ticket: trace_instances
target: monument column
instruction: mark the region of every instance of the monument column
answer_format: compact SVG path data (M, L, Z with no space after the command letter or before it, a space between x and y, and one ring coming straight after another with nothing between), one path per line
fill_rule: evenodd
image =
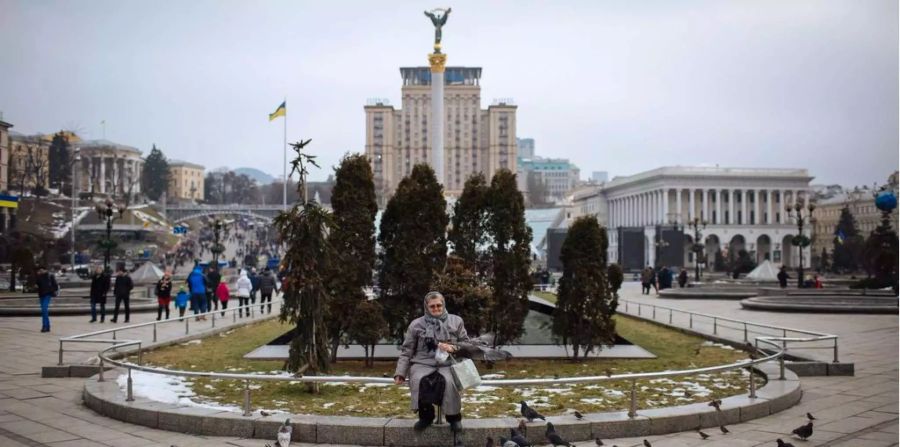
M430 18L435 30L433 52L427 56L431 70L431 105L432 125L431 130L432 136L431 162L438 182L443 186L446 181L444 167L444 78L446 55L441 52L442 28L445 24L452 9L438 9L424 12Z

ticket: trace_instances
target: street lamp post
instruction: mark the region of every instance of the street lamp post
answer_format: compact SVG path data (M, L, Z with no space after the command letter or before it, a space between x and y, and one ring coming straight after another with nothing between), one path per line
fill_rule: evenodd
M221 232L224 226L223 222L219 219L215 219L213 226L214 236L214 243L210 250L213 255L213 264L217 270L218 268L218 258L220 254L224 251L224 247L220 243Z
M74 147L74 161L72 165L72 180L71 178L72 185L71 192L72 198L71 211L72 215L71 228L71 267L74 273L75 265L75 237L76 217L77 195L76 167L81 162L80 147Z
M809 246L811 241L808 237L803 234L804 220L810 224L814 224L815 220L812 215L816 207L814 202L810 202L807 207L807 213L803 215L803 207L798 200L792 207L789 203L785 205L785 211L788 217L793 219L797 222L798 230L798 234L791 239L791 244L799 249L799 254L798 288L803 288L804 277L803 258L803 249Z
M112 222L116 217L115 215L117 211L120 219L124 213L125 209L123 206L117 205L108 197L107 200L102 204L96 204L96 210L100 218L106 220L106 239L101 243L101 247L105 249L104 262L104 270L106 273L110 273L111 250L115 247L115 243L111 238Z
M692 250L695 254L694 258L695 266L695 281L700 281L700 268L699 264L701 255L703 253L704 247L700 242L702 235L701 231L706 228L708 222L697 217L696 216L693 220L689 221L689 226L693 229L694 235Z

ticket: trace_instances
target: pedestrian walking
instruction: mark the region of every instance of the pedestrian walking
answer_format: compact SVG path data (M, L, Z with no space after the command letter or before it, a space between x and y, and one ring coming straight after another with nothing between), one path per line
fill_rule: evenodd
M268 313L271 313L272 301L272 295L276 288L276 284L277 280L268 267L266 267L260 279L260 291L261 295L260 304L260 313L263 313L267 302L268 302Z
M649 294L651 286L651 283L653 279L653 272L652 268L648 265L642 270L641 275L642 290L642 294Z
M221 281L218 285L215 292L217 301L221 303L221 314L224 318L230 296L230 291L226 281Z
M239 278L236 283L236 294L239 300L239 317L243 318L243 314L246 308L248 318L250 315L249 303L252 289L252 283L247 274L247 270L241 270Z
M206 316L198 316L196 315L206 313L208 282L207 276L203 274L201 267L198 264L188 276L186 281L191 295L190 301L193 312L197 321L206 319Z
M257 273L256 267L252 267L249 275L248 276L250 280L252 285L250 297L250 301L251 305L255 305L257 295L260 289L260 277Z
M114 310L114 315L110 322L117 322L119 312L120 304L124 304L125 323L130 322L130 295L133 288L134 287L133 282L124 265L120 265L116 274L116 280L114 286L115 305Z
M207 311L218 310L219 306L219 301L216 292L221 281L221 275L218 271L217 266L209 264L207 276L209 287L207 290L208 303L207 301Z
M168 320L170 315L169 309L169 305L171 301L171 297L172 285L171 276L168 271L164 273L162 278L157 282L155 290L158 302L158 312L156 320L160 322L164 310L165 313L165 319Z
M184 317L185 313L190 297L184 286L180 286L175 299L175 304L178 309L179 313L179 317Z
M111 285L111 279L109 274L101 267L97 265L91 279L90 297L91 311L91 318L90 322L93 323L97 321L97 307L99 304L100 310L100 322L103 323L105 319L105 306L107 299L107 295Z
M59 287L55 277L45 266L41 265L37 271L36 282L42 317L42 326L41 331L42 333L50 331L49 309L51 298L58 295Z
M686 270L682 268L678 276L678 283L680 288L685 288L688 280L688 274Z
M787 287L787 283L789 278L788 274L787 274L785 266L782 265L779 270L777 277L780 287L781 288L783 289Z

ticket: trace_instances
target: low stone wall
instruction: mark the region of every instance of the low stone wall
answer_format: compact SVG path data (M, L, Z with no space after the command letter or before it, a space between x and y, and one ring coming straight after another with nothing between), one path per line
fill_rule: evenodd
M682 288L678 289L665 289L659 292L659 298L684 299L714 299L737 300L753 297L759 294L754 290L736 290L725 288Z
M898 299L894 297L881 297L842 295L802 296L764 296L748 298L741 301L741 306L746 309L766 311L787 312L849 313L880 314L898 314Z
M312 443L372 446L451 446L453 441L447 424L432 427L420 433L413 430L414 419L344 417L282 414L262 416L257 412L250 416L219 410L160 403L137 397L131 402L125 401L125 394L118 386L114 374L107 373L107 381L99 382L94 377L86 382L83 393L84 404L102 415L134 424L177 432L211 436L230 436L274 440L279 425L288 417L293 422L293 441ZM587 413L581 422L571 415L548 417L562 437L570 441L586 441L599 437L603 439L657 435L749 421L779 412L798 403L803 395L797 375L786 370L786 380L778 380L778 363L770 362L759 366L757 371L769 378L767 384L759 389L754 399L745 394L724 399L719 412L704 403L657 409L638 410L638 415L631 419L626 412ZM463 438L466 446L483 446L488 435L496 439L509 434L509 429L517 426L517 418L467 419L463 421L464 429ZM528 423L529 440L543 443L544 422Z

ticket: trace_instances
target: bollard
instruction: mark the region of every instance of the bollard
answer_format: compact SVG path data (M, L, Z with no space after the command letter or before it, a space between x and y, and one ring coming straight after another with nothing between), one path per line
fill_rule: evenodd
M185 318L185 335L189 334L189 318Z
M215 312L214 312L210 315L212 315L212 321L211 319L212 328L215 328L216 316Z
M833 359L833 363L839 363L838 350L838 341L837 337L834 338Z
M689 328L693 329L693 313L690 313L689 316Z
M669 309L669 325L672 325L673 320L672 316L673 314L672 309Z
M63 365L63 341L61 338L59 341L58 363L59 367Z
M743 323L744 339L745 342L748 342L748 333L747 322Z
M250 397L249 380L245 380L244 395L244 411L243 416L251 416L252 414L250 403Z
M233 323L236 323L237 315L235 311L232 311L233 321ZM239 309L241 308L239 305Z
M656 307L654 304L652 307L652 319L655 320L656 320Z
M641 316L642 314L642 307L641 303L638 303L638 316Z
M138 365L142 365L142 347L140 341L138 344Z
M629 311L629 302L627 301L625 301L625 312L628 313Z
M104 370L103 357L99 355L99 365L98 378L98 382L105 382L103 374Z
M784 355L785 357L787 346L786 348L787 343L786 340L782 340L782 352L779 358L779 362L780 374L779 380L785 380L785 362Z
M717 318L714 317L713 320L713 334L716 335L717 335Z
M127 396L126 401L130 402L134 401L133 394L133 387L132 372L131 368L128 368L127 389Z
M156 342L157 340L157 325L155 322L153 325L153 342Z
M750 374L749 394L749 398L756 398L756 386L754 378L754 372L752 367L749 367L748 370Z
M117 339L116 335L116 331L114 331L112 332L113 336L113 340L116 340Z
M630 398L630 405L628 413L629 418L633 418L637 416L636 409L637 411L636 394L636 381L632 379Z

